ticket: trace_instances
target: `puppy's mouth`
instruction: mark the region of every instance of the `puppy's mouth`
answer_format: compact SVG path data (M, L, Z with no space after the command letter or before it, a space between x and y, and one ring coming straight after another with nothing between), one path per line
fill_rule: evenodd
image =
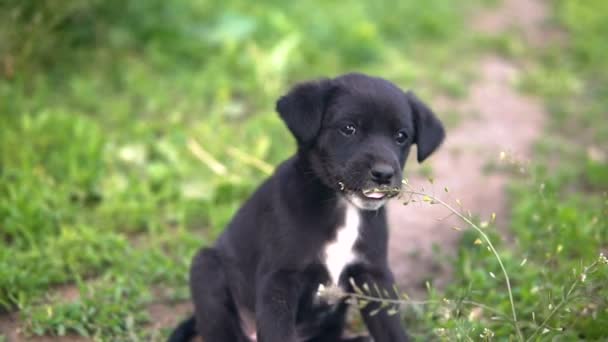
M359 190L351 189L347 188L343 182L338 182L339 189L343 192L348 193L355 194L365 199L378 200L395 197L400 193L401 189L396 186L384 186L372 187L364 189Z
M393 188L386 187L382 188L375 188L362 190L361 193L362 194L364 198L375 200L379 200L387 198L396 197L399 193L399 189L397 188Z
M381 188L374 188L362 190L361 193L364 198L374 200L379 200L387 198L391 198L396 196L400 193L400 189L396 187L383 187Z
M366 188L361 190L349 189L341 182L338 183L340 189L348 200L356 206L362 209L371 210L376 210L383 206L388 199L395 197L399 194L401 190L399 187L391 186L383 186Z

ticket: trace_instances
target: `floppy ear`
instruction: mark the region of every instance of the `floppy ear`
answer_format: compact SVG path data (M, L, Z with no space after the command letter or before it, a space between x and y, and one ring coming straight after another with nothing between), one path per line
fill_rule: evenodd
M281 97L276 104L276 110L296 139L299 146L306 146L313 142L320 130L326 103L329 97L332 86L332 82L328 79L322 79L320 80L307 82L299 84L292 88L289 93Z
M414 115L415 128L416 132L414 141L417 145L417 156L418 162L422 162L440 146L443 141L445 136L445 132L442 124L431 109L424 103L412 92L408 91L406 94Z

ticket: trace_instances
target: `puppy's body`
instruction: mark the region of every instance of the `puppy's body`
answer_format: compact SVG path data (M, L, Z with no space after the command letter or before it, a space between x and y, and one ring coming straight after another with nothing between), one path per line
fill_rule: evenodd
M275 176L265 183L244 205L226 231L218 240L214 250L223 267L223 271L234 300L234 307L247 316L256 312L256 301L273 301L274 290L269 289L265 297L258 297L260 288L273 287L273 283L277 282L277 288L292 291L293 300L298 302L300 318L296 318L298 335L302 338L306 335L313 336L321 316L330 312L333 307L316 298L316 293L320 284L329 285L339 281L345 267L357 263L362 265L366 261L386 268L386 249L375 251L372 246L386 244L387 235L383 209L374 212L361 211L332 192L327 191L326 187L310 179L309 172L295 156L279 167ZM192 270L192 285L200 290L192 294L197 302L209 294L203 289L209 278L205 271L194 266ZM272 331L289 326L288 321L280 324L277 317L267 321ZM196 259L205 258L209 250L203 250ZM281 311L289 309L276 302ZM250 322L250 316L246 320L241 313L241 320ZM208 318L200 318L202 326Z
M294 342L299 341L342 341L346 307L344 300L334 304L316 295L320 285L338 285L347 291L352 290L349 278L358 284L377 284L380 289L392 289L393 279L387 263L387 247L388 235L384 205L389 196L373 188L391 189L400 185L402 168L412 143L418 143L418 159L422 160L438 146L443 138L443 129L430 110L410 94L405 94L388 81L351 73L335 79L301 84L278 102L277 109L298 141L298 153L278 167L275 173L249 199L237 213L213 248L202 249L194 259L191 271L191 289L195 307L196 333L202 336L205 342L234 341ZM372 303L362 310L363 318L375 342L407 340L398 315L389 315L385 312L369 315L378 306ZM174 334L175 340L189 334L179 329Z

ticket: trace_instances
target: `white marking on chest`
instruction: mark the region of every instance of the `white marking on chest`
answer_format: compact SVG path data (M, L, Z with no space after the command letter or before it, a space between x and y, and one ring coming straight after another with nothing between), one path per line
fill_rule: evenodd
M335 239L329 242L324 248L325 264L331 278L332 284L337 284L341 273L345 267L356 260L357 256L354 250L354 246L359 236L360 216L358 209L349 203L346 208L344 222L337 230Z

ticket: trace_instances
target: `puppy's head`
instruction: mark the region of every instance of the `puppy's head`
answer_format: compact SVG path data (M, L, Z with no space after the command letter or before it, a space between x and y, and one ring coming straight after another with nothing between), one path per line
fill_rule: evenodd
M397 194L395 190L400 188L403 168L412 144L417 144L417 158L420 163L441 145L445 134L441 123L430 109L411 92L405 93L389 81L360 74L348 74L332 79L325 79L298 84L277 102L277 110L297 141L300 155L309 160L316 175L328 186L344 194L347 200L361 209L375 210L383 206L388 198Z

